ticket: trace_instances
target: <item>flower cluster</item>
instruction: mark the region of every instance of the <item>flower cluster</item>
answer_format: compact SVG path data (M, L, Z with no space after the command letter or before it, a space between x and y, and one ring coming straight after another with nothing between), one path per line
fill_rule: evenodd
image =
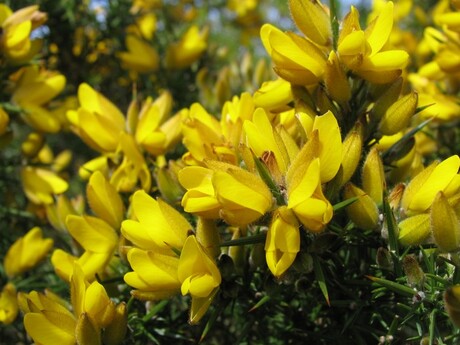
M460 158L458 89L460 28L459 1L444 1L426 10L409 1L375 1L367 19L360 18L360 11L352 6L347 14L340 17L334 0L329 7L319 1L288 0L293 25L290 31L261 21L263 5L257 1L228 1L222 12L203 12L191 2L134 1L125 1L130 18L115 41L106 37L96 24L76 28L69 52L46 37L48 16L35 5L16 10L0 4L0 159L0 188L5 196L0 213L9 223L2 233L0 313L1 327L22 323L28 338L39 344L123 344L142 336L155 343L167 340L144 325L166 319L158 316L170 302L169 322L176 323L179 314L188 313L188 323L195 325L208 318L201 340L223 313L240 305L252 312L277 299L300 315L317 303L319 294L330 308L346 308L347 321L340 334L350 341L367 320L352 309L366 310L371 306L367 301L391 293L404 296L378 317L385 330L359 336L363 343L376 340L375 334L425 341L422 325L403 331L404 325L428 319L426 309L433 308L429 317L430 341L451 331L445 325L436 328L434 319L444 305L454 324L459 324L460 244ZM269 60L257 60L247 52L240 63L221 64L225 45L214 38L212 16L226 14L241 31L241 42L249 42L255 30ZM310 313L305 339L337 325L330 313L319 308ZM430 9L433 21L419 38L398 24L413 9L420 21ZM101 69L92 78L82 78L62 68L69 54ZM108 6L102 10L106 26L113 25ZM405 319L386 319L397 310ZM117 82L110 87L104 84L104 77ZM176 31L169 21L185 24ZM371 311L368 319L377 319Z

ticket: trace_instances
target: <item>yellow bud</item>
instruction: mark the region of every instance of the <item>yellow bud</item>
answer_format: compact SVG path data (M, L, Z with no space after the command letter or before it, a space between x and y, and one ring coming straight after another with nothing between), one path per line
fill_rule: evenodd
M369 152L364 163L363 168L362 178L363 190L375 201L377 205L381 205L383 201L383 194L385 187L385 178L383 164L382 160L379 153L378 149L374 146Z
M107 175L108 169L108 158L105 156L99 156L83 164L79 169L79 176L84 180L88 180L92 174L92 173L96 171L100 171L105 175Z
M357 201L347 207L346 211L348 216L355 224L358 228L365 229L376 229L379 223L379 211L377 206L373 199L362 190L350 182L345 185L344 190L344 195L345 199L353 198L354 197L358 197Z
M323 46L327 46L331 44L332 32L329 15L320 1L315 0L311 1L297 0L289 0L289 6L291 14L296 25L304 35L317 44Z
M399 240L401 244L405 246L412 245L418 245L425 241L430 234L430 214L419 214L405 219L398 224L399 230Z
M136 131L137 126L139 117L139 105L137 101L136 100L132 100L129 105L127 112L126 122L127 126L127 130L129 134L134 134Z
M45 140L44 136L42 134L35 132L33 132L28 135L26 139L21 145L21 150L22 152L25 156L30 158L35 157L42 148L44 144Z
M325 74L325 83L327 92L334 100L343 105L351 98L351 89L348 80L347 76L344 69L339 60L335 51L331 51L326 65Z
M351 131L347 135L343 142L342 157L342 170L341 185L342 185L349 181L353 175L360 161L363 143L363 134L361 122L357 122Z
M371 93L373 93L376 100L372 109L371 116L376 120L381 120L384 115L386 111L398 98L401 92L403 80L402 76L393 82L389 87L387 83L383 85L377 84L373 85L373 91L371 88Z
M114 317L112 321L105 329L103 335L103 344L108 345L117 345L121 344L125 338L127 330L127 316L128 316L126 304L123 302L116 306Z
M384 115L380 123L379 130L385 135L392 135L397 133L406 128L409 124L411 118L414 114L417 107L418 99L418 94L413 91L412 92L402 97L391 105L387 110Z
M174 204L181 200L184 192L179 183L177 177L177 173L174 172L171 165L171 161L168 166L163 167L156 169L155 174L157 185L160 192L163 198L170 203Z
M460 240L460 225L459 220L453 208L449 203L443 192L438 192L433 202L430 213L431 217L431 227L435 243L441 251L449 252L457 250L459 248Z

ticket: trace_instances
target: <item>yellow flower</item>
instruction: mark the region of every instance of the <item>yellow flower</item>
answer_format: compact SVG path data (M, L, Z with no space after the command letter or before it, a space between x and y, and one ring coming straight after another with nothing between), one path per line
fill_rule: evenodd
M221 275L215 263L206 253L202 247L198 242L195 236L192 235L187 237L181 252L178 268L178 277L181 284L181 289L182 295L190 294L192 297L206 297L210 295L214 289L220 285L221 281Z
M39 5L34 5L23 8L13 13L9 7L3 4L0 4L0 24L2 31L0 43L0 50L8 59L14 63L22 63L28 61L38 52L41 47L41 42L38 40L31 40L30 35L33 30L44 23L47 19L47 15L45 13L38 11Z
M182 125L183 143L186 147L188 151L182 158L187 164L194 165L202 165L203 159L215 159L232 163L236 163L236 155L235 151L226 140L222 132L221 125L217 119L209 114L199 103L193 103L189 110L188 114L184 115L184 119Z
M301 222L309 230L313 232L319 232L323 230L325 225L332 219L333 212L331 203L325 197L322 191L320 176L320 159L316 157L313 161L298 165L293 163L290 169L300 168L297 173L288 174L286 181L287 186L288 208L292 210ZM304 155L299 154L299 158Z
M85 216L69 215L66 220L66 224L69 232L74 239L80 244L84 251L80 257L76 257L60 249L56 249L52 254L51 261L57 274L65 281L69 281L74 268L74 263L77 262L85 274L86 279L93 281L97 273L103 273L109 262L112 258L114 252L118 245L118 237L114 229L107 223L103 220L92 216Z
M261 107L267 110L272 111L276 111L285 110L289 109L288 105L293 99L291 84L282 78L277 79L272 81L265 81L257 91L253 95L255 107Z
M389 39L393 24L393 4L390 0L382 9L380 13L368 26L363 32L359 24L359 14L355 7L352 7L350 13L345 17L342 29L339 36L338 47L338 53L341 60L347 67L363 78L374 83L387 83L393 81L402 73L402 69L406 66L409 57L408 53L402 50L386 50L385 45Z
M35 167L27 166L21 169L21 176L24 192L30 201L36 204L49 204L53 203L53 195L64 193L68 188L68 183L51 170Z
M6 324L6 325L10 324L14 322L17 316L19 309L16 294L16 290L15 286L11 283L7 283L3 288L0 294L0 323Z
M21 274L31 269L44 259L53 246L53 239L42 239L42 230L38 227L34 227L24 236L15 241L10 247L7 252L4 259L4 268L6 273L10 278Z
M24 325L28 334L36 343L45 345L82 343L87 344L101 344L101 331L105 329L104 334L115 324L119 327L119 334L123 334L123 330L126 330L126 322L121 322L127 318L123 302L117 306L108 296L103 286L97 281L90 283L86 280L81 268L75 263L71 275L70 294L73 313L69 311L69 305L47 289L44 294L33 291L28 294L18 293L19 304L24 314ZM120 311L123 315L116 316Z
M125 120L123 115L117 107L101 94L96 91L86 83L81 83L78 89L78 97L81 107L77 110L68 110L67 116L76 134L89 146L95 150L101 152L116 152L120 141L120 137L125 128Z
M267 234L265 245L266 259L267 264L270 270L275 277L281 276L293 263L300 248L300 241L299 224L293 212L285 206L280 206L275 212Z
M149 96L143 103L139 112L134 115L136 117L133 121L133 127L135 126L134 135L136 142L144 149L152 155L157 155L164 154L166 151L180 140L181 132L180 122L183 114L180 112L168 119L172 105L172 97L169 92L165 91L154 101Z
M286 172L290 162L290 158L280 134L272 125L265 110L261 108L257 108L253 115L252 121L248 120L245 121L243 127L247 137L248 146L249 146L257 157L262 157L268 153L273 154L276 162L274 169L271 169L272 175L284 174Z
M246 225L256 220L266 213L271 206L272 202L272 196L268 188L262 180L257 176L236 166L216 161L205 161L209 168L199 167L186 167L179 172L179 180L183 187L187 190L182 199L182 203L185 211L199 215L205 218L222 218L228 223L232 225Z
M251 119L255 107L253 97L248 92L244 92L239 96L233 96L232 100L225 102L222 108L220 123L223 135L233 148L237 148L242 140L243 121Z
M434 240L434 241L440 250L446 252L456 251L460 245L460 223L453 207L450 205L448 200L441 191L437 193L430 210L431 228Z
M73 345L76 343L75 330L77 323L75 316L60 302L49 296L32 291L27 295L21 293L19 298L25 301L19 305L24 313L24 326L28 334L37 344L50 345L54 344Z
M414 177L407 186L404 192L401 202L401 207L408 216L416 213L425 212L432 204L438 192L442 191L447 198L458 192L460 188L460 176L458 173L460 166L460 156L454 155L441 162L434 162Z
M166 55L166 66L171 69L180 69L188 67L200 58L207 49L207 40L210 28L206 27L200 31L196 25L192 25L183 35L180 41L173 43L168 47Z
M274 70L280 77L294 84L301 85L308 85L317 84L322 78L324 74L326 66L326 60L324 52L312 42L294 33L290 32L285 33L270 24L264 24L261 28L260 35L264 46L266 50L271 57L274 64Z
M249 224L255 221L264 215L271 208L273 196L270 191L261 178L254 174L235 166L228 164L221 164L208 161L207 165L214 170L212 181L216 197L221 206L220 215L229 225L240 226Z
M128 52L118 52L117 56L121 61L123 67L140 73L145 73L152 72L157 70L159 65L159 56L155 48L141 38L135 35L127 35L125 40L125 44L127 48Z
M189 321L193 324L198 322L206 312L212 301L216 293L221 282L221 277L220 272L215 263L206 253L202 246L197 240L195 236L191 235L187 239L182 250L179 262L177 275L181 283L181 291L183 295L190 293L192 300Z
M61 74L54 72L39 70L37 65L21 68L15 75L16 81L11 101L21 107L23 111L22 115L25 121L34 128L40 131L54 133L59 131L62 126L61 120L46 108L46 104L62 92L66 83L66 78Z
M131 207L136 220L131 219L122 221L122 234L138 248L147 250L159 248L166 250L173 248L180 250L187 236L188 231L192 229L191 225L188 222L179 212L160 199L157 201L140 189L134 193L131 203Z
M117 191L124 192L131 192L137 187L139 182L142 189L149 191L152 183L152 177L145 161L144 157L137 146L133 137L125 133L121 133L119 137L120 143L119 141L120 148L123 153L123 159L120 165L114 171L110 179L110 183L115 187Z
M181 169L178 174L178 178L181 185L188 191L183 195L181 203L185 211L199 215L205 218L209 218L218 219L220 212L220 204L217 199L212 181L213 174L213 170L208 168L197 166L192 166Z
M75 264L70 280L71 292L71 301L75 315L78 316L85 313L94 326L98 329L104 328L110 324L115 314L115 303L111 301L104 287L99 282L95 281L89 283L86 279L81 267L77 264Z
M181 285L177 274L179 262L179 258L170 250L144 250L136 248L129 249L127 257L133 272L129 272L125 274L124 279L126 283L136 289L131 292L134 297L144 300L157 300L171 297L179 293Z

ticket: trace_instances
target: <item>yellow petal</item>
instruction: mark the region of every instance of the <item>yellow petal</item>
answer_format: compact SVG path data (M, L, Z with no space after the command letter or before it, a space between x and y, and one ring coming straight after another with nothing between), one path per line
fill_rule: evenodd
M120 196L113 186L109 182L100 171L95 171L91 176L86 189L86 194L88 202L93 212L108 223L115 229L119 229L121 222L124 217L124 206Z
M289 0L289 5L290 11L296 25L303 33L307 37L318 45L327 46L331 44L332 36L332 32L329 15L322 4L318 1Z
M35 342L45 345L59 344L66 345L75 345L75 338L74 333L69 333L64 329L60 327L62 325L56 325L49 320L45 315L37 313L27 313L24 317L24 325L28 333ZM61 320L68 320L63 315Z

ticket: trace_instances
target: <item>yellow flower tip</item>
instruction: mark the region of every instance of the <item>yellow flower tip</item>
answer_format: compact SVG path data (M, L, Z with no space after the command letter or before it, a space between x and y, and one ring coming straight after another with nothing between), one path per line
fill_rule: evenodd
M438 192L434 200L430 210L431 222L431 228L434 240L440 250L446 252L456 251L459 247L460 243L460 225L459 220L454 209L450 204L443 192Z
M300 248L300 242L299 223L293 212L284 205L276 210L273 216L271 224L267 233L267 236L265 244L266 260L268 266L270 270L275 277L280 277L293 263Z
M370 229L377 229L379 224L379 211L377 205L373 199L361 189L350 182L345 185L344 190L344 199L349 199L355 197L359 199L345 209L349 217L357 227L365 230Z

